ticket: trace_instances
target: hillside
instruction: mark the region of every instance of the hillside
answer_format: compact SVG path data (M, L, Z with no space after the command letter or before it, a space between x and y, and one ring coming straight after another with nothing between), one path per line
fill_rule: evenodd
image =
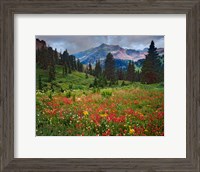
M74 89L88 89L90 84L93 83L94 79L94 77L90 75L89 74L87 79L86 80L85 73L78 72L76 71L72 71L72 73L67 75L68 76L63 76L62 71L62 66L58 65L56 65L56 79L52 82L53 84L53 88L60 91L61 89L66 90L73 88ZM37 74L36 78L37 88L39 87L39 76L41 76L42 83L45 90L47 90L51 89L51 84L48 79L48 70L45 70L41 69L37 66Z

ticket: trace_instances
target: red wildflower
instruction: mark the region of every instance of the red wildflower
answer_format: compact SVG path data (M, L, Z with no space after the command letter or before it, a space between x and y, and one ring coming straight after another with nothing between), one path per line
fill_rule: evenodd
M69 99L65 97L64 96L63 101L65 104L72 104L72 101Z

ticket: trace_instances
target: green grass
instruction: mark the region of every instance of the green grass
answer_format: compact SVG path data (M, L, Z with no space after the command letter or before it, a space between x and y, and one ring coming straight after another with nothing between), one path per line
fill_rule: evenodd
M52 90L52 84L53 86L53 91L57 93L61 92L61 90L66 92L71 91L76 93L77 94L85 94L97 92L101 91L105 92L109 92L110 89L115 90L119 90L124 89L122 90L136 89L153 90L164 91L164 87L163 83L152 84L146 85L148 84L142 84L139 82L134 82L132 83L128 81L124 81L125 85L121 86L123 81L121 80L118 81L118 84L103 88L99 89L89 88L90 84L93 84L94 80L94 76L88 75L88 78L85 77L85 73L74 71L73 70L71 74L67 74L67 76L63 76L62 71L62 66L58 65L56 65L56 79L50 83L49 81L48 74L48 70L44 70L40 68L37 65L36 72L36 87L38 91L39 76L41 76L42 83L43 89L46 92Z
M54 88L56 91L60 91L61 87L63 90L76 89L88 89L90 84L93 83L94 79L94 77L90 75L89 74L87 79L86 80L85 73L78 72L73 70L71 74L67 74L67 76L63 76L62 71L62 66L57 65L56 68L56 78L52 83L54 84ZM37 67L37 71L36 73L37 79L36 77L37 89L38 89L39 74L41 77L42 83L45 90L49 90L51 88L51 84L49 81L48 74L48 70L44 70Z

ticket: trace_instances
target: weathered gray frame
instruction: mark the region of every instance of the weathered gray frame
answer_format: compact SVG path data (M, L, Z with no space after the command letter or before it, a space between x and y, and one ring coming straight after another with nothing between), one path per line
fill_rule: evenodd
M200 172L200 91L200 6L200 0L114 0L31 0L0 0L0 82L1 80L0 89L0 171L87 171L171 171L189 172L191 171ZM187 118L186 135L187 133L187 158L179 159L18 159L14 158L14 14L77 14L75 13L83 14L148 14L186 14L187 32L186 39L187 37L187 70L186 74L187 80L186 86L187 90L186 96L187 100L186 114Z

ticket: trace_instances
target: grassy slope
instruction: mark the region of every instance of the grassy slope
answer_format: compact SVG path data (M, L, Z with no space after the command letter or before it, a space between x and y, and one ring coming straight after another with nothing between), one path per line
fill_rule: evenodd
M89 74L87 79L86 80L85 73L74 71L66 76L63 76L62 71L62 66L57 65L56 68L56 79L53 81L54 85L54 90L60 92L61 88L66 91L70 89L68 88L72 87L73 90L88 90L90 84L92 84L94 80L94 77L90 75ZM160 84L153 84L149 85L138 83L137 82L131 83L127 81L125 81L126 86L123 86L123 89L142 88L140 89L150 90L154 89L158 90L163 91L163 86ZM48 80L48 70L44 70L37 67L36 71L36 78L37 90L38 88L38 83L39 75L41 76L42 82L43 87L47 90L48 90L51 88L51 84ZM118 85L112 86L116 89L120 89L122 88L121 85L122 81L120 81L119 80Z
M62 71L62 66L56 66L56 80L52 82L55 84L56 84L55 89L57 89L61 88L64 90L70 89L69 88L71 85L73 89L84 89L89 88L90 83L93 83L94 77L90 75L89 74L87 79L86 80L85 73L81 73L76 71L74 71L70 74L66 75L68 76L63 76ZM43 70L38 67L37 68L37 79L36 77L37 89L38 87L38 83L39 75L41 76L43 85L47 86L48 89L50 86L50 84L48 80L48 70Z

